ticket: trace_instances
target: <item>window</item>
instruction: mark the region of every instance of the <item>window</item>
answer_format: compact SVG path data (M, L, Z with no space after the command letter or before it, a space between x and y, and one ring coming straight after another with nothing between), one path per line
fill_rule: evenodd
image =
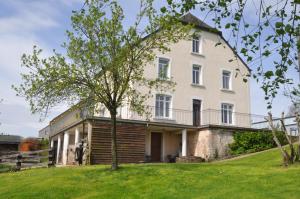
M168 79L170 77L169 72L169 60L164 58L159 58L158 74L159 79Z
M192 83L195 84L199 85L201 83L200 81L201 73L200 75L201 70L201 66L197 65L193 65L192 76Z
M222 83L223 89L225 89L230 90L231 88L231 81L230 83L231 79L231 73L228 71L223 71L222 74Z
M171 96L167 95L157 94L156 96L155 113L156 118L170 118L171 116Z
M200 37L198 36L194 36L192 42L192 52L195 53L200 53Z
M224 104L221 105L222 123L225 124L233 124L233 105L229 104L222 103Z

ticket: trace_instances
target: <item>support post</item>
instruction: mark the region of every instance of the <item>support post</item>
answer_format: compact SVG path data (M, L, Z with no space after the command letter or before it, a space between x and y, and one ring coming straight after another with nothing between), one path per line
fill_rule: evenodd
M20 171L21 169L22 159L22 155L20 154L18 154L16 160L17 158L16 165L16 171Z
M92 131L92 125L89 121L88 124L88 129L87 144L87 150L88 148L86 163L87 164L89 165L91 163L90 159L91 161L91 147Z
M62 161L63 165L66 165L67 163L68 150L69 140L69 132L66 131L64 134L63 150Z
M80 140L80 132L78 127L76 127L75 132L75 145L76 147L79 142Z
M187 131L188 130L184 129L182 131L182 155L183 157L187 156Z
M54 144L54 141L52 137L50 144L50 148L53 148Z
M56 156L56 164L60 163L59 162L60 155L61 141L61 135L58 135L57 151Z
M51 148L48 152L48 167L50 167L54 166L54 150L51 146Z

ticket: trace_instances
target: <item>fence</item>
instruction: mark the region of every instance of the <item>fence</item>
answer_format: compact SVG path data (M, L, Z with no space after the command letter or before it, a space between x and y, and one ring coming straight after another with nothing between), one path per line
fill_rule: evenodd
M188 125L193 125L193 112L188 110L178 109L166 109L162 110L155 107L149 106L146 110L147 114L141 116L135 112L131 111L130 110L125 113L127 114L120 115L120 118L135 120L147 121L151 121L169 123L174 123Z
M18 171L22 169L40 167L48 167L53 166L55 162L54 151L51 149L47 149L43 150L34 151L26 152L8 152L0 155L0 172L12 170L13 171Z
M120 111L119 118L125 119L147 121L151 121L167 123L174 123L188 125L214 125L231 126L249 128L259 128L262 126L252 125L257 122L265 121L265 116L252 114L218 110L212 109L206 109L199 112L194 113L194 112L190 110L174 109L166 109L164 110L153 107L148 107L147 109L148 115L140 115L132 111L128 110L124 110ZM200 121L195 121L195 116Z
M201 112L201 124L204 125L219 125L232 126L248 128L255 128L259 129L261 127L257 126L254 126L253 123L258 122L265 121L265 116L261 115L250 114L244 113L235 112L225 111L210 109L206 109Z

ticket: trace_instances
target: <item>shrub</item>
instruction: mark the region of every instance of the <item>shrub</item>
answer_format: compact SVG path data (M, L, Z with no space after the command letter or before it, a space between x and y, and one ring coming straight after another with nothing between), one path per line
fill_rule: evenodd
M40 149L48 149L49 147L49 140L47 139L43 139L39 141Z
M276 147L276 144L273 139L272 133L268 131L263 131L261 132L240 132L234 133L234 141L233 143L229 145L231 153L232 154L234 155L246 153L250 153L264 150ZM276 134L281 144L287 144L287 141L283 132L276 132Z
M7 172L12 170L12 166L3 164L0 164L0 173Z

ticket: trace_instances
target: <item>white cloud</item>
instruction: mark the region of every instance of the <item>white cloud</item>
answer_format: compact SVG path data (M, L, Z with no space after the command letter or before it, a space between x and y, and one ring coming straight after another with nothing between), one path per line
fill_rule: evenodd
M32 1L34 2L26 1L12 1L9 5L14 11L14 13L1 18L0 19L0 34L15 33L21 33L19 32L25 33L34 31L38 30L42 28L49 28L54 27L59 25L55 19L55 18L59 13L57 9L53 5L48 2L44 1Z
M37 136L38 130L47 125L50 118L62 111L61 107L53 111L49 118L42 122L39 121L39 115L32 115L30 112L30 108L24 98L16 97L16 93L11 89L11 85L20 83L20 72L25 70L21 68L21 62L20 58L23 53L31 53L33 45L37 45L43 49L44 49L44 55L50 55L50 47L46 37L41 33L44 31L53 31L53 29L60 27L62 22L60 18L66 13L61 10L65 8L60 0L52 1L46 1L28 0L24 1L18 0L5 2L0 2L0 13L3 13L0 18L0 72L1 76L0 81L0 99L3 98L4 100L2 104L0 104L0 112L2 112L0 116L0 133L4 132L12 134L19 134L23 136ZM10 12L5 14L6 10L1 11L1 7L8 7Z
M68 6L71 6L75 4L82 4L83 5L85 1L86 0L58 0L60 1L64 4Z
M6 78L16 78L17 75L22 71L21 64L21 57L23 53L27 54L32 52L33 46L39 44L39 48L40 47L45 50L44 54L48 54L50 53L46 44L44 44L37 38L33 35L24 36L15 34L0 34L0 69L2 73L4 73Z
M0 33L21 31L28 31L37 30L40 28L49 27L53 27L58 25L54 20L45 15L41 13L40 12L38 16L32 13L28 12L23 12L25 13L19 13L22 15L13 17L1 18L0 20L0 24L1 30L0 28Z

